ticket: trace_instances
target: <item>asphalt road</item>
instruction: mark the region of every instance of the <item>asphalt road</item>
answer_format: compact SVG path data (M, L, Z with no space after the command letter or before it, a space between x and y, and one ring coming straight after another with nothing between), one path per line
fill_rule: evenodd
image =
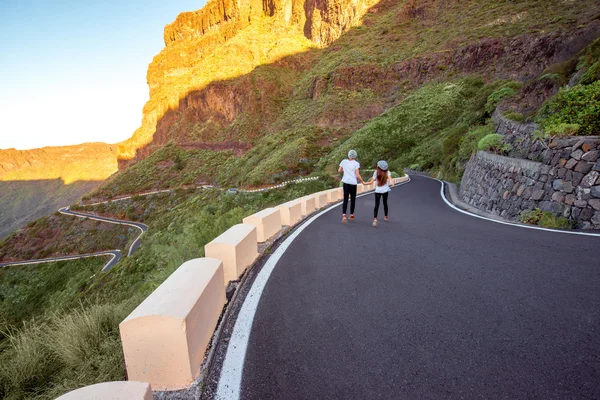
M18 261L12 262L0 263L0 267L38 264L52 262L71 260L93 257L104 256L112 256L110 260L104 266L102 269L103 272L110 270L114 265L116 265L122 256L120 250L104 251L94 253L82 254L78 255L54 257L42 259L32 260Z
M33 260L27 260L3 263L0 263L0 267L4 267L14 265L30 265L51 262L86 258L100 256L113 256L104 266L101 271L105 272L109 270L118 263L122 256L121 250L110 250L93 253L68 256L64 256L41 259ZM67 206L57 210L63 214L77 217L90 219L109 223L128 226L136 228L140 230L140 235L131 243L127 256L131 256L139 247L141 243L140 239L144 232L148 231L148 226L144 224L135 222L120 220L72 211Z
M142 223L114 219L106 217L97 216L92 214L88 214L84 213L71 211L68 207L64 207L58 210L62 214L74 216L82 218L86 218L99 221L104 222L115 224L128 226L136 228L140 230L140 234L131 244L128 252L128 256L131 256L139 247L141 243L140 240L142 235L148 230L148 226ZM107 270L106 267L103 271Z
M335 209L318 218L297 237L280 260L265 287L255 317L244 364L241 399L600 399L600 238L524 229L473 218L450 209L440 197L440 183L417 175L410 184L394 189L390 195L390 221L371 226L374 195L358 198L356 220L341 225L341 209Z

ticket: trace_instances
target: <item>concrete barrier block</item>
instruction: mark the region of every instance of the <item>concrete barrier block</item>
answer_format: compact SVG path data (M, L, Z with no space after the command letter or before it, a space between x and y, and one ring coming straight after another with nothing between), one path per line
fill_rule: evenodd
M153 400L151 385L145 382L125 381L119 381L115 382L106 382L92 385L77 389L60 396L55 400Z
M128 379L149 382L155 390L173 390L187 387L199 376L201 364L208 344L216 326L226 300L222 261L214 258L200 258L185 262L174 272L119 325Z
M313 195L315 199L315 207L318 209L322 208L328 205L327 195L326 191L322 191L314 194Z
M358 184L357 187L357 194L360 194L364 192L365 190L365 185L361 184Z
M295 200L280 205L276 207L280 210L281 216L281 220L283 225L292 226L301 220L302 216L302 205L300 201Z
M268 240L280 231L282 226L281 214L279 209L273 208L268 208L242 219L244 224L250 224L256 226L257 230L257 238L258 242L265 242Z
M311 214L311 213L315 211L316 208L315 203L315 198L312 196L307 196L297 199L297 201L301 203L301 210L302 216L306 216Z
M327 191L326 190L327 194L328 203L333 203L338 201L342 199L343 197L343 188L335 188Z
M205 246L205 256L218 259L223 262L224 278L225 284L233 280L237 280L250 265L255 261L258 256L257 235L257 230L256 226L249 224L238 224L233 226L206 245Z

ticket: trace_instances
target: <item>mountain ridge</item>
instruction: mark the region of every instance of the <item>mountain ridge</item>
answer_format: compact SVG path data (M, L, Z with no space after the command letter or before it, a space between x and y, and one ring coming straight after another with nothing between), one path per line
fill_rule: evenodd
M116 146L95 142L69 146L52 146L27 150L5 149L0 151L0 222L0 239L28 222L52 212L62 206L69 205L94 188L101 182L117 171Z

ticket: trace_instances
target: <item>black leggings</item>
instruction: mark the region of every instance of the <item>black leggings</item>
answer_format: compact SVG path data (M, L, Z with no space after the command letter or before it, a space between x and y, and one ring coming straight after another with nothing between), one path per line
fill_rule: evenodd
M388 214L388 205L387 201L389 192L385 192L387 193L376 193L375 196L374 218L377 218L379 209L380 201L381 197L383 197L383 202L385 215L387 218Z
M343 183L343 191L344 195L343 202L343 214L346 214L348 202L349 197L350 199L350 214L354 214L355 207L355 203L357 191L357 185L353 185L345 183Z

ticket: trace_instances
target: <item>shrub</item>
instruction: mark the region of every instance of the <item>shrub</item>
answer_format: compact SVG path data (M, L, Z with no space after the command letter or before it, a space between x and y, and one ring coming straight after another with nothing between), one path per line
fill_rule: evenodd
M327 156L321 159L318 166L332 172L349 148L355 148L358 152L361 165L372 165L382 158L387 159L391 167L398 171L401 166L417 170L435 170L454 173L456 163L451 161L456 157L462 135L466 133L468 126L480 122L485 114L484 108L486 100L492 90L480 78L470 77L449 83L439 84L429 84L422 87L403 101L369 122L355 133L341 146L337 148Z
M458 155L458 159L463 162L467 161L473 152L475 152L477 149L479 141L484 137L490 134L494 134L495 132L494 128L489 125L484 126L479 126L472 128L465 134L460 143L459 148Z
M492 114L501 100L505 98L514 96L518 92L514 88L507 86L503 86L495 91L489 96L485 106L485 110L490 114Z
M557 216L550 212L543 212L540 220L538 224L543 227L555 229L569 229L572 227L570 221L566 218L561 216Z
M560 90L558 94L551 98L541 110L538 119L544 129L547 133L550 128L555 130L563 124L575 124L579 125L578 134L585 135L593 135L600 132L600 80L588 85L577 85L571 88L564 88Z
M49 316L47 322L26 323L20 331L8 332L8 344L0 359L0 385L7 397L17 399L29 399L43 392L45 397L53 398L67 391L86 385L113 380L122 380L125 375L118 329L118 324L132 308L133 302L116 304L93 305L85 309L76 310L64 315L53 314Z
M491 151L498 154L506 153L511 150L511 145L503 143L503 137L501 134L493 133L487 135L480 139L477 146L479 150L487 151Z
M581 77L579 83L583 85L588 85L593 83L596 81L600 80L600 61L598 61L590 66L587 70Z
M511 120L519 122L523 122L525 120L525 116L523 114L512 111L510 111L505 114L505 117Z
M522 212L520 216L520 220L525 223L555 229L569 229L572 227L572 223L566 218L561 216L557 216L551 212L547 211L542 211L538 208L531 210Z
M548 125L545 130L545 133L551 137L564 137L576 135L581 128L579 124L560 123L555 125Z
M523 222L528 224L537 225L540 220L542 216L542 211L538 208L535 209L527 211L523 211L520 216L520 220Z

